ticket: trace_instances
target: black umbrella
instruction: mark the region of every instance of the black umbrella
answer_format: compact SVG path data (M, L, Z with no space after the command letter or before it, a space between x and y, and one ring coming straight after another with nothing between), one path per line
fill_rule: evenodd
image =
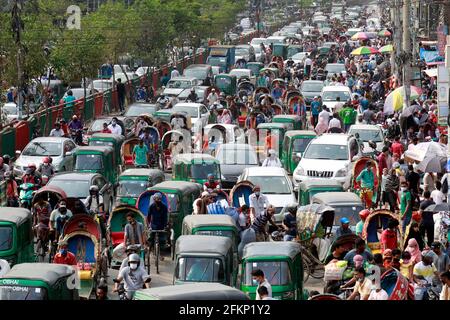
M427 207L424 211L431 212L437 212L446 211L450 211L450 204L446 203L443 203L439 204L434 204Z

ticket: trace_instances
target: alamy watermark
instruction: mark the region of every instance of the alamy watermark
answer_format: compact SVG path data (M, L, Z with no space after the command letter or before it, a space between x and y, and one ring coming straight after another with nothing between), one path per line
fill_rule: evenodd
M81 28L81 10L79 6L75 5L72 5L67 8L66 13L70 15L68 16L67 20L66 25L69 30L80 30Z

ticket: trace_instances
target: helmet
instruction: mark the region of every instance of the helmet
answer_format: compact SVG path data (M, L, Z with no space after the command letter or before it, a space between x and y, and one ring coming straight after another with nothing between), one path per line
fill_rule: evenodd
M50 163L50 158L49 157L45 157L43 160L43 163Z
M32 169L30 168L32 168L36 169L36 164L32 163L31 162L28 166L28 168Z
M137 252L138 252L140 248L138 245L129 245L128 247L127 245L126 252L132 251Z
M97 192L99 191L99 189L97 185L91 185L89 189L90 192L94 191Z
M129 258L128 262L129 264L133 262L135 262L139 264L140 260L139 254L138 256L136 253L134 253L130 255Z
M211 174L211 173L207 175L207 177L208 179L213 178L214 178L214 174Z
M365 220L370 214L370 210L366 209L363 210L362 209L359 213L359 217L360 215L361 220Z
M11 157L7 154L4 154L6 155L2 155L4 156L2 157L4 161L9 161Z
M154 194L153 198L156 199L162 199L162 194L158 192L159 193Z
M348 224L350 222L348 218L346 217L344 217L340 219L340 223L343 224Z

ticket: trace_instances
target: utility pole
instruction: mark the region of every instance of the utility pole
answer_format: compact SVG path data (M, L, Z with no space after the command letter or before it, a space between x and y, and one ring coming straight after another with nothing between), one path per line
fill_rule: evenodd
M393 54L391 54L391 69L392 73L398 81L400 78L400 68L398 64L400 54L402 51L402 30L400 26L400 0L394 0L393 15L394 29L393 27L394 36L393 34L394 44L394 48L395 50Z
M17 96L18 120L22 119L24 91L25 87L25 80L23 68L23 62L24 58L23 56L24 52L24 48L21 42L21 38L23 27L23 22L20 17L21 12L23 7L23 0L13 0L12 13L11 27L14 34L15 43L17 47L17 54L16 58L18 82L17 85L18 89Z
M404 101L403 106L404 108L409 107L410 103L411 87L411 48L410 25L410 12L411 0L403 0L403 55L402 53L403 61L403 81L404 95L403 93Z

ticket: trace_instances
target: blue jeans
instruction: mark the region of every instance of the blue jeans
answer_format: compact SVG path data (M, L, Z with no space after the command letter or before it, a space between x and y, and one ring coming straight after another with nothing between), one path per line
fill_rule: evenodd
M411 220L411 216L406 216L404 220L403 219L402 228L404 234L406 230L406 229L409 224Z

